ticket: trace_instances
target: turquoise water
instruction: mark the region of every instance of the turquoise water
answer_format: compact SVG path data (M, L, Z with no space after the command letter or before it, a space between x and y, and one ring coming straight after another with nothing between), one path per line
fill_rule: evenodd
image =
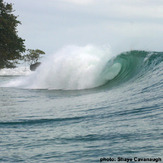
M133 162L137 162L133 157L144 158L159 158L163 160L163 80L163 53L159 52L133 51L123 53L116 57L106 60L105 64L99 64L103 66L98 73L100 78L92 78L91 82L81 85L77 78L73 79L80 84L74 86L70 83L66 88L64 83L57 85L57 90L53 84L53 80L45 84L45 82L38 83L37 74L41 74L43 68L40 68L36 73L29 77L12 76L0 75L0 81L1 85L0 90L0 162L61 162L70 163L77 162L81 163L96 162L109 162L110 156L116 162L122 162L117 157L127 158L131 158ZM39 80L43 80L49 78L47 74L42 76ZM32 81L36 81L38 88ZM108 157L108 161L101 160ZM89 80L90 74L89 75L85 80ZM71 71L75 74L75 70ZM54 81L57 78L53 77ZM31 80L32 85L29 84ZM50 71L52 77L52 71Z

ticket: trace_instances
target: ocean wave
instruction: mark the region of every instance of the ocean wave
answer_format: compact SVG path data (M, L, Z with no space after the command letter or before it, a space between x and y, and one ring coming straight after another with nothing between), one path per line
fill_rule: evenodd
M113 55L109 48L98 48L94 46L89 45L84 47L74 46L68 46L62 49L56 53L52 55L50 55L43 61L41 65L37 70L37 71L26 77L19 78L4 85L10 87L17 87L33 89L43 89L66 90L75 90L88 89L107 85L111 86L123 83L133 78L136 79L137 75L142 76L151 69L158 64L163 61L163 52L150 52L146 51L134 50L122 53L118 55Z

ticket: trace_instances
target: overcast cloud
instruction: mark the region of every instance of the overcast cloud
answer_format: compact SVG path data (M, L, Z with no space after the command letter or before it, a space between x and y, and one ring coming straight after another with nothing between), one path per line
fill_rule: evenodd
M19 34L25 41L26 47L34 49L38 48L43 50L47 53L52 53L56 50L70 44L83 46L88 44L103 45L109 44L113 50L117 50L121 51L135 49L139 49L163 51L163 2L162 0L45 0L3 0L6 2L14 3L15 14L20 16L18 19L23 23L18 28Z

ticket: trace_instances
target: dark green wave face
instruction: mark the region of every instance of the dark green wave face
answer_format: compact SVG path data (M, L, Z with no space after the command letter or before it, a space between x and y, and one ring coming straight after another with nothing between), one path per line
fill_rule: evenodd
M122 53L115 58L109 61L108 62L104 68L101 74L101 77L106 79L105 84L101 87L106 87L108 88L119 85L120 84L131 81L131 78L133 82L134 81L141 77L142 77L147 73L151 71L154 67L162 62L163 62L163 52L152 52L144 51L132 50L134 51L130 51Z

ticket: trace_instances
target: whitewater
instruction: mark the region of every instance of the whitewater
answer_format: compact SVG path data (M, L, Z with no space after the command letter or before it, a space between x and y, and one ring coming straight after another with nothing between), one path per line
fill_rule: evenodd
M100 47L89 45L83 47L74 45L64 47L53 54L46 56L36 71L32 72L26 67L19 67L15 69L0 69L0 162L77 162L81 163L96 162L105 162L110 159L116 162L130 160L130 162L137 162L137 160L154 160L151 162L161 162L163 159L163 107L163 52L139 50L135 50L123 51L119 53L113 53L110 47Z
M105 77L101 74L106 64L113 56L108 48L99 48L89 45L84 47L74 46L69 46L65 47L56 53L47 57L37 71L31 76L24 79L12 82L10 86L17 86L36 89L60 89L67 90L86 89L90 88L97 87L104 84L108 80L113 78L117 75L120 70L120 66L118 63L113 65L110 67L111 71L106 74Z

